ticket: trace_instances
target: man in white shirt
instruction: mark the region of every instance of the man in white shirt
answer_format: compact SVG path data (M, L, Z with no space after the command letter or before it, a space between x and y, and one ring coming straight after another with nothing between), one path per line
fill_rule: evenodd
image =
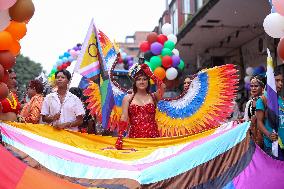
M52 125L56 128L61 129L66 129L74 131L78 131L78 127L83 123L83 118L85 111L82 103L79 98L68 91L68 84L71 78L70 72L66 70L60 70L55 73L56 83L57 87L57 91L49 94L45 98L43 102L41 113L42 117L42 121L43 121Z

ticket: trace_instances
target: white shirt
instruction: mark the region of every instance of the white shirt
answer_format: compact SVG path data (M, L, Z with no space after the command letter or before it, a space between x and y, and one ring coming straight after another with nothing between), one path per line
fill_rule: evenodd
M56 121L51 123L52 124L59 124L64 123L71 122L75 121L77 116L86 114L82 103L80 99L76 96L69 92L68 91L62 104L61 105L57 92L53 92L55 93L51 93L45 97L43 103L41 111L41 115L50 115L52 116L58 113L60 113L60 119ZM78 131L78 127L71 127L73 128L68 128L69 130Z

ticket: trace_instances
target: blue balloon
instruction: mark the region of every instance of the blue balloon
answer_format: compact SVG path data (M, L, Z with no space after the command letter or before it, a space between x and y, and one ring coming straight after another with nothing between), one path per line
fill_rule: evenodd
M64 54L65 55L63 56L68 58L70 55L70 53L69 52L65 52Z
M59 58L59 59L63 59L64 57L64 55L60 55Z
M69 62L71 62L75 59L71 56L69 56L68 59Z
M62 59L58 59L56 63L57 67L58 66L62 65L63 61Z
M63 64L64 63L68 62L68 58L67 57L63 57L62 62L63 60Z

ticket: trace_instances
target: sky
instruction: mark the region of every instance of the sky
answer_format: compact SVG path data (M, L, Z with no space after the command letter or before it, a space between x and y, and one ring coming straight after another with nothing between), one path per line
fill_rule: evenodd
M157 24L164 11L166 6L166 0L79 0L33 0L35 7L35 11L34 15L27 26L27 35L20 41L21 47L21 52L24 56L28 56L32 60L42 64L44 70L49 73L59 56L78 43L83 43L86 34L91 20L93 18L97 28L104 32L112 41L114 39L118 42L124 42L127 35L133 35L135 31L152 31Z

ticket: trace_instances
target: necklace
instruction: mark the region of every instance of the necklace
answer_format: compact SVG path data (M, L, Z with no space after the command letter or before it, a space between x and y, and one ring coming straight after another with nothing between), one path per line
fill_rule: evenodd
M6 98L8 102L9 103L11 108L15 110L17 106L17 102L12 93L10 93L10 95L12 98L12 103L11 101L8 97Z

